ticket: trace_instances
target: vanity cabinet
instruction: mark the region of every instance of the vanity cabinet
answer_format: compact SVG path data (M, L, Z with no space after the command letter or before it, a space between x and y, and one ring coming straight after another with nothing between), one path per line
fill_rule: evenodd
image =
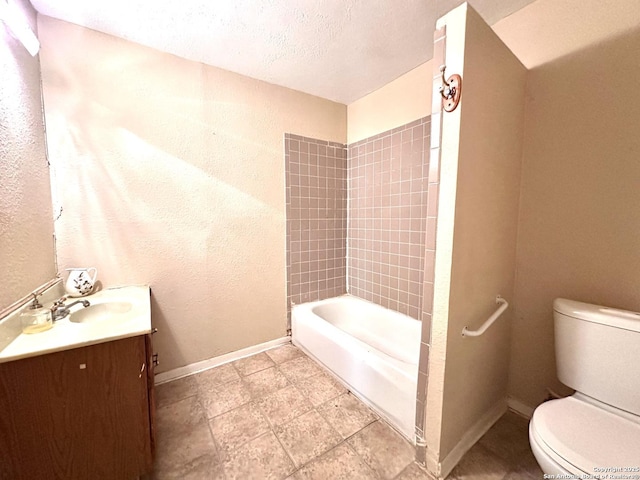
M48 479L109 479L120 480L135 479L151 470L153 458L153 370L150 335L141 335L0 364L0 479Z

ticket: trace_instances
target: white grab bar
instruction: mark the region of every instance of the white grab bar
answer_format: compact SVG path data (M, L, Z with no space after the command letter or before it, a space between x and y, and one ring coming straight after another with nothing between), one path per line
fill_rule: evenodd
M496 304L502 304L485 322L478 330L469 330L466 325L462 331L462 336L469 336L476 337L482 335L508 307L509 303L499 295L496 296Z

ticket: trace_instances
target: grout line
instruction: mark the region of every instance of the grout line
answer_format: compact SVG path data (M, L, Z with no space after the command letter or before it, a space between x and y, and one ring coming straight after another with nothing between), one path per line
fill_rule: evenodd
M224 460L222 457L223 453L223 449L217 440L211 428L211 419L206 419L207 426L215 448L216 448L216 455L218 459L218 463L221 465L225 463L226 457ZM206 411L205 416L206 418Z

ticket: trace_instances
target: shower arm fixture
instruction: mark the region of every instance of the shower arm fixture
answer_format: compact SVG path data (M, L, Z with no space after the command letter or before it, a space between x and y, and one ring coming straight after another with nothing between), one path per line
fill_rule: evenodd
M442 86L438 89L442 97L442 107L447 112L451 112L456 109L460 101L462 86L462 80L460 75L456 74L451 75L447 80L445 76L446 65L441 65L440 70L442 77Z

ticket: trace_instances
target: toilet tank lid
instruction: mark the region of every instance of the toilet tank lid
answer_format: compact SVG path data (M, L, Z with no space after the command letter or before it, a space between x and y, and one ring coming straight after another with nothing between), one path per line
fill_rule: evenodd
M640 313L601 306L560 298L554 300L553 308L555 312L581 320L592 322L636 332L640 332Z

